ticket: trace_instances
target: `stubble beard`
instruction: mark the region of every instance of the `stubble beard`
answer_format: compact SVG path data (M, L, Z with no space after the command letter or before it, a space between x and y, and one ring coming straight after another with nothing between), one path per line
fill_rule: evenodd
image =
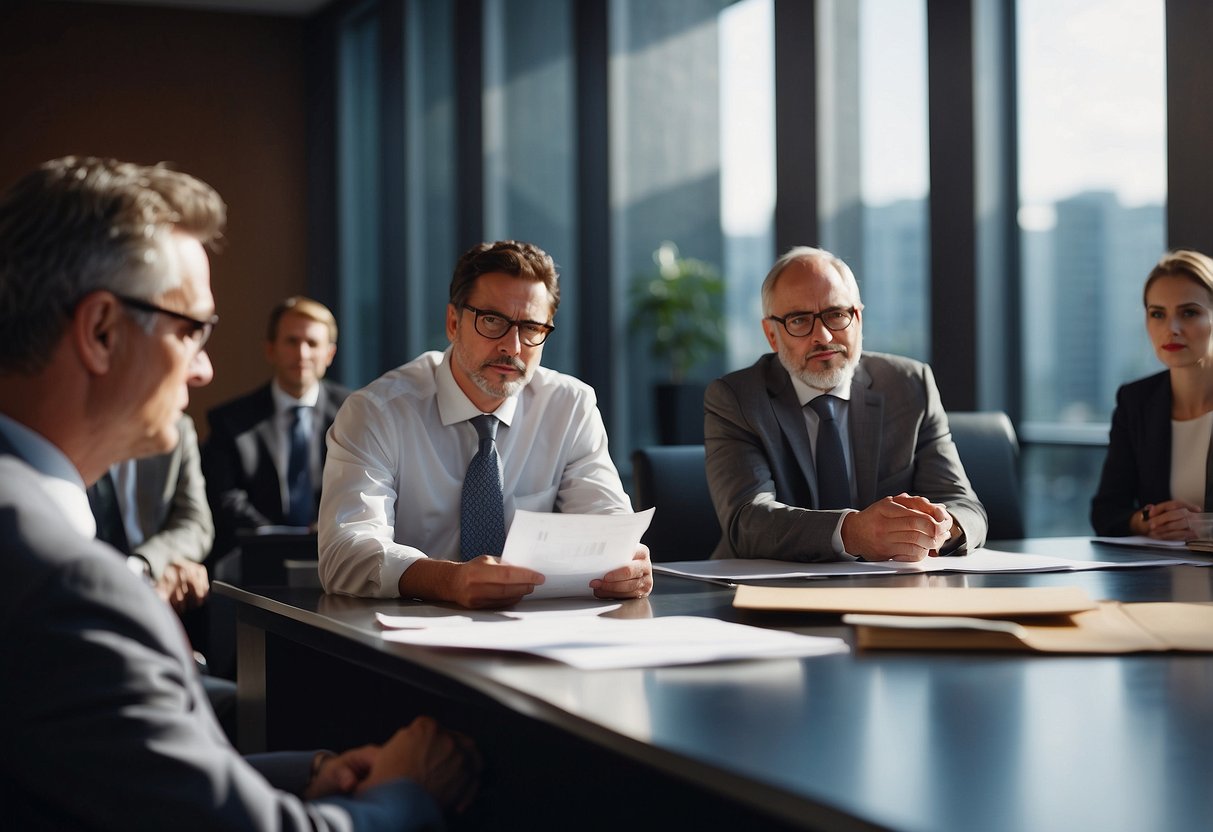
M532 378L533 368L529 368L519 359L505 357L477 365L473 364L460 345L456 342L454 356L458 364L480 391L491 397L503 399L514 396L522 391ZM507 381L496 381L489 375L494 365L513 367L523 373L522 377Z

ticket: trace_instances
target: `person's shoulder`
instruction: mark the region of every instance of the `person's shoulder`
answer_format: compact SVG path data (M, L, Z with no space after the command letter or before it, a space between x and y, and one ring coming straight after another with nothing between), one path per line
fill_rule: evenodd
M926 363L909 357L888 353L865 350L861 355L859 363L870 373L875 374L883 373L919 376L929 367Z
M558 399L572 399L596 403L596 393L593 387L576 376L539 365L524 390L533 397L547 400Z
M328 379L323 379L320 381L325 396L333 403L339 405L354 392L349 388L335 381Z
M900 355L864 350L855 369L853 387L887 395L919 397L925 395L928 387L934 386L933 374L928 363Z
M437 373L442 363L443 353L438 351L427 351L408 362L389 370L365 386L349 394L347 399L361 400L377 407L385 407L398 400L428 400L437 395Z
M101 543L81 535L64 519L54 499L42 486L39 474L25 462L13 456L0 456L0 538L3 555L0 559L0 607L7 616L23 608L23 601L52 583L62 584L66 582L95 589L95 593L106 597L125 593L123 588L136 578L127 568L120 554Z
M1168 370L1164 370L1159 373L1129 382L1119 387L1117 395L1118 399L1130 401L1146 400L1163 390L1169 390L1170 375Z
M786 372L779 362L778 355L773 352L768 352L759 357L754 363L749 366L728 373L715 380L712 384L722 383L735 389L739 389L754 385L767 385L774 375L781 373L786 376Z
M207 411L207 420L212 429L225 428L234 433L242 433L272 415L274 410L270 384L267 382L248 392L213 407Z

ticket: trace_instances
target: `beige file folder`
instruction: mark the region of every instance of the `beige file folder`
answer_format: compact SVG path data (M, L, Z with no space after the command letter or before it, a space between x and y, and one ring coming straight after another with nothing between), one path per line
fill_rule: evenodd
M857 645L866 649L1025 650L1042 652L1109 654L1164 651L1213 652L1213 604L1101 602L1097 609L1055 618L1021 618L1006 620L951 616L847 615L842 620L857 627Z

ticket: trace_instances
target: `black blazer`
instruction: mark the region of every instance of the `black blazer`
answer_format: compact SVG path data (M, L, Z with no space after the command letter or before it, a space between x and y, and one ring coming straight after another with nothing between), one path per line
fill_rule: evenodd
M1129 525L1132 514L1145 505L1172 499L1170 489L1172 445L1171 419L1172 399L1169 370L1129 383L1118 389L1109 437L1109 445L1097 492L1092 500L1090 520L1096 534L1104 536L1126 536L1132 533ZM1213 483L1213 444L1206 465L1205 509L1211 506L1210 487Z
M213 556L221 557L233 548L237 530L284 524L280 480L271 449L275 440L272 422L275 412L270 383L248 394L215 408L207 413L210 434L202 449L202 464L208 499L215 519L216 539ZM322 380L316 411L322 428L319 434L321 461L325 460L327 447L324 438L340 406L351 391L329 380ZM319 504L320 481L315 481L316 505Z

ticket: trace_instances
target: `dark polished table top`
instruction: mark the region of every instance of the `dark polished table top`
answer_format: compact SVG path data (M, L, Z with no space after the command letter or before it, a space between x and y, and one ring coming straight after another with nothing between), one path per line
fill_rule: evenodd
M796 660L784 659L651 669L584 672L526 656L432 650L382 641L373 613L418 614L437 608L415 602L330 597L315 589L239 589L222 585L219 591L260 612L355 641L382 657L383 668L422 667L516 710L665 772L687 777L794 824L835 828L874 826L902 830L1102 830L1188 830L1213 828L1213 655L1053 656L1023 654L871 651ZM1081 586L1097 599L1213 602L1213 568L1182 566L1067 573L980 575L942 574L831 579L813 586ZM852 636L837 617L734 611L732 588L660 575L651 599L626 602L620 615L698 615L819 635ZM1084 559L1127 560L1168 553L1102 546L1077 537L991 544L995 548Z

